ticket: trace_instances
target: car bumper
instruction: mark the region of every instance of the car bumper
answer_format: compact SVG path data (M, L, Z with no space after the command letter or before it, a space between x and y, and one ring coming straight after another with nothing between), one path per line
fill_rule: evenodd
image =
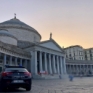
M15 88L20 87L24 88L28 86L31 86L32 84L32 80L27 80L27 82L19 83L14 83L10 81L9 83L9 80L3 80L1 84L1 86L11 88L9 87L13 88L11 87Z

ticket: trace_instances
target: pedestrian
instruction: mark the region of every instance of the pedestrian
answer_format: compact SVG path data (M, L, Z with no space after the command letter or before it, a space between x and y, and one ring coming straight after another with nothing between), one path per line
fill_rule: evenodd
M73 75L69 75L69 80L72 81L73 81Z

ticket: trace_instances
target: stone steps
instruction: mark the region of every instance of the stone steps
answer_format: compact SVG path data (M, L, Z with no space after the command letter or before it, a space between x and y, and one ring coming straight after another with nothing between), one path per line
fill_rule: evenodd
M47 79L59 79L59 75L45 75L44 78Z

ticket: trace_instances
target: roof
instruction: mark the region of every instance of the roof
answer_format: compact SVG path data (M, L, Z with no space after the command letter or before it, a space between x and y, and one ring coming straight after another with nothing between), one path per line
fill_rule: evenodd
M0 47L3 49L5 49L11 52L15 53L26 56L30 56L30 52L28 52L22 49L17 47L17 46L4 43L0 41Z
M15 36L14 36L9 32L7 31L9 30L4 29L0 29L0 35L7 36L17 39Z
M24 26L30 27L31 29L36 30L34 29L28 25L18 19L11 19L6 21L5 21L0 24L12 24L13 25L14 24Z
M40 42L39 44L47 43L48 42L52 41L54 44L55 42L55 44L61 51L65 53L64 50L65 49L61 49L63 48L59 46L56 42L56 41L51 38L51 39L44 41Z
M86 50L92 50L93 48L92 46L91 48L83 49Z
M82 46L78 45L73 45L65 48L63 49L66 49L76 47L84 48Z
M5 68L26 68L22 66L15 66L5 65Z
M19 28L19 26L23 28L29 29L29 30L37 33L40 37L41 39L41 35L38 33L39 32L35 30L35 29L28 25L16 18L15 18L8 20L1 23L0 24L2 28L2 25L7 26L5 25L10 26L14 27L12 26L17 27L18 26Z
M18 47L22 48L23 49L24 49L30 46L35 45L35 43L27 41L24 41L18 40Z

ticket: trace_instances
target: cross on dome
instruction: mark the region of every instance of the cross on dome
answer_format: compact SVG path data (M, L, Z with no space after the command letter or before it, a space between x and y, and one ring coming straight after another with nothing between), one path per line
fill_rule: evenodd
M16 19L16 13L14 13L14 19Z

